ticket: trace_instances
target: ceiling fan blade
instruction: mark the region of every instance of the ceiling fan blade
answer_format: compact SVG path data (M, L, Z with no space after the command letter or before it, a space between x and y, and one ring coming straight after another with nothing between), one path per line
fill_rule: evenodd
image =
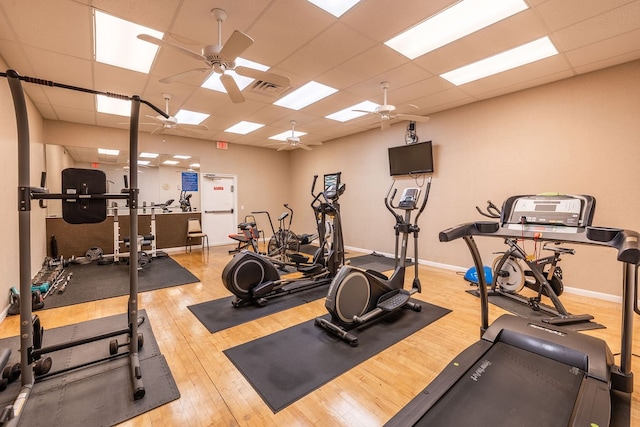
M283 145L277 149L277 151L281 151L289 149L289 145Z
M381 129L383 130L388 129L390 125L389 120L383 120L385 119L381 120Z
M288 77L280 75L273 73L262 71L251 68L240 66L234 68L235 72L240 75L258 80L266 81L277 85L281 87L290 87L290 80Z
M298 144L300 145L295 146L301 148L307 151L312 151L312 148L307 146L303 144Z
M183 54L202 61L206 61L205 57L198 53L169 42L162 40L146 34L140 34L136 37L139 39L162 47L166 47L174 50Z
M350 110L352 111L365 113L370 114L377 114L376 112L372 111L368 111L364 110L354 109L355 110Z
M187 128L184 128L183 125L178 125L174 128L170 130L172 130L177 133L195 137L200 137L202 136L200 132L196 132L191 130Z
M191 124L183 123L179 123L178 122L177 127L184 130L197 131L207 131L209 130L207 126L203 125Z
M394 116L399 119L406 120L420 122L428 122L431 118L426 116L422 116L403 114L398 114Z
M224 45L220 51L219 55L226 60L233 61L249 47L254 43L254 40L249 36L237 30L235 30Z
M219 77L228 95L233 103L237 103L244 102L245 99L240 90L237 84L231 75L224 74Z
M152 134L156 134L160 133L164 130L164 126L160 126L158 127L149 133Z
M190 76L201 74L207 72L208 74L212 70L208 68L196 68L198 69L193 69L160 79L159 82L164 83L171 83L182 80Z

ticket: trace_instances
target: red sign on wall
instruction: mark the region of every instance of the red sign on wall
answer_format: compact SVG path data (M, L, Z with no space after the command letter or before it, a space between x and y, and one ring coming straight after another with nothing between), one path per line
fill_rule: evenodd
M215 191L223 191L224 189L224 187L222 186L214 186L213 189Z

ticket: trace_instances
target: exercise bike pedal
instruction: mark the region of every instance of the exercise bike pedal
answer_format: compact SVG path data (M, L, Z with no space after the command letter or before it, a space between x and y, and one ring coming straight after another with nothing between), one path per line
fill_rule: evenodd
M409 301L411 294L407 291L403 289L399 289L399 290L388 293L380 297L377 304L377 308L387 312L394 311L400 308L405 305Z

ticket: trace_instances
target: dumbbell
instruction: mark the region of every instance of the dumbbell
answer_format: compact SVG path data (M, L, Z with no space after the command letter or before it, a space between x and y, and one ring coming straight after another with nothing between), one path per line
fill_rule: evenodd
M43 294L46 293L49 289L50 285L49 282L43 282L42 284L36 285L32 284L31 287L31 291L40 291L42 295Z
M110 355L114 355L118 353L118 349L122 347L125 347L129 345L129 342L120 343L119 344L117 339L114 339L110 341L109 346L109 351ZM144 338L142 333L138 333L138 340L137 338L138 350L139 350L143 347L144 343Z

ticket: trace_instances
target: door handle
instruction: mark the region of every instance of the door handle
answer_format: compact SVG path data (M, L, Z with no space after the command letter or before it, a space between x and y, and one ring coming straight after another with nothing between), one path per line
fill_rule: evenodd
M205 210L204 213L234 213L234 209L232 208L233 209L223 210Z

